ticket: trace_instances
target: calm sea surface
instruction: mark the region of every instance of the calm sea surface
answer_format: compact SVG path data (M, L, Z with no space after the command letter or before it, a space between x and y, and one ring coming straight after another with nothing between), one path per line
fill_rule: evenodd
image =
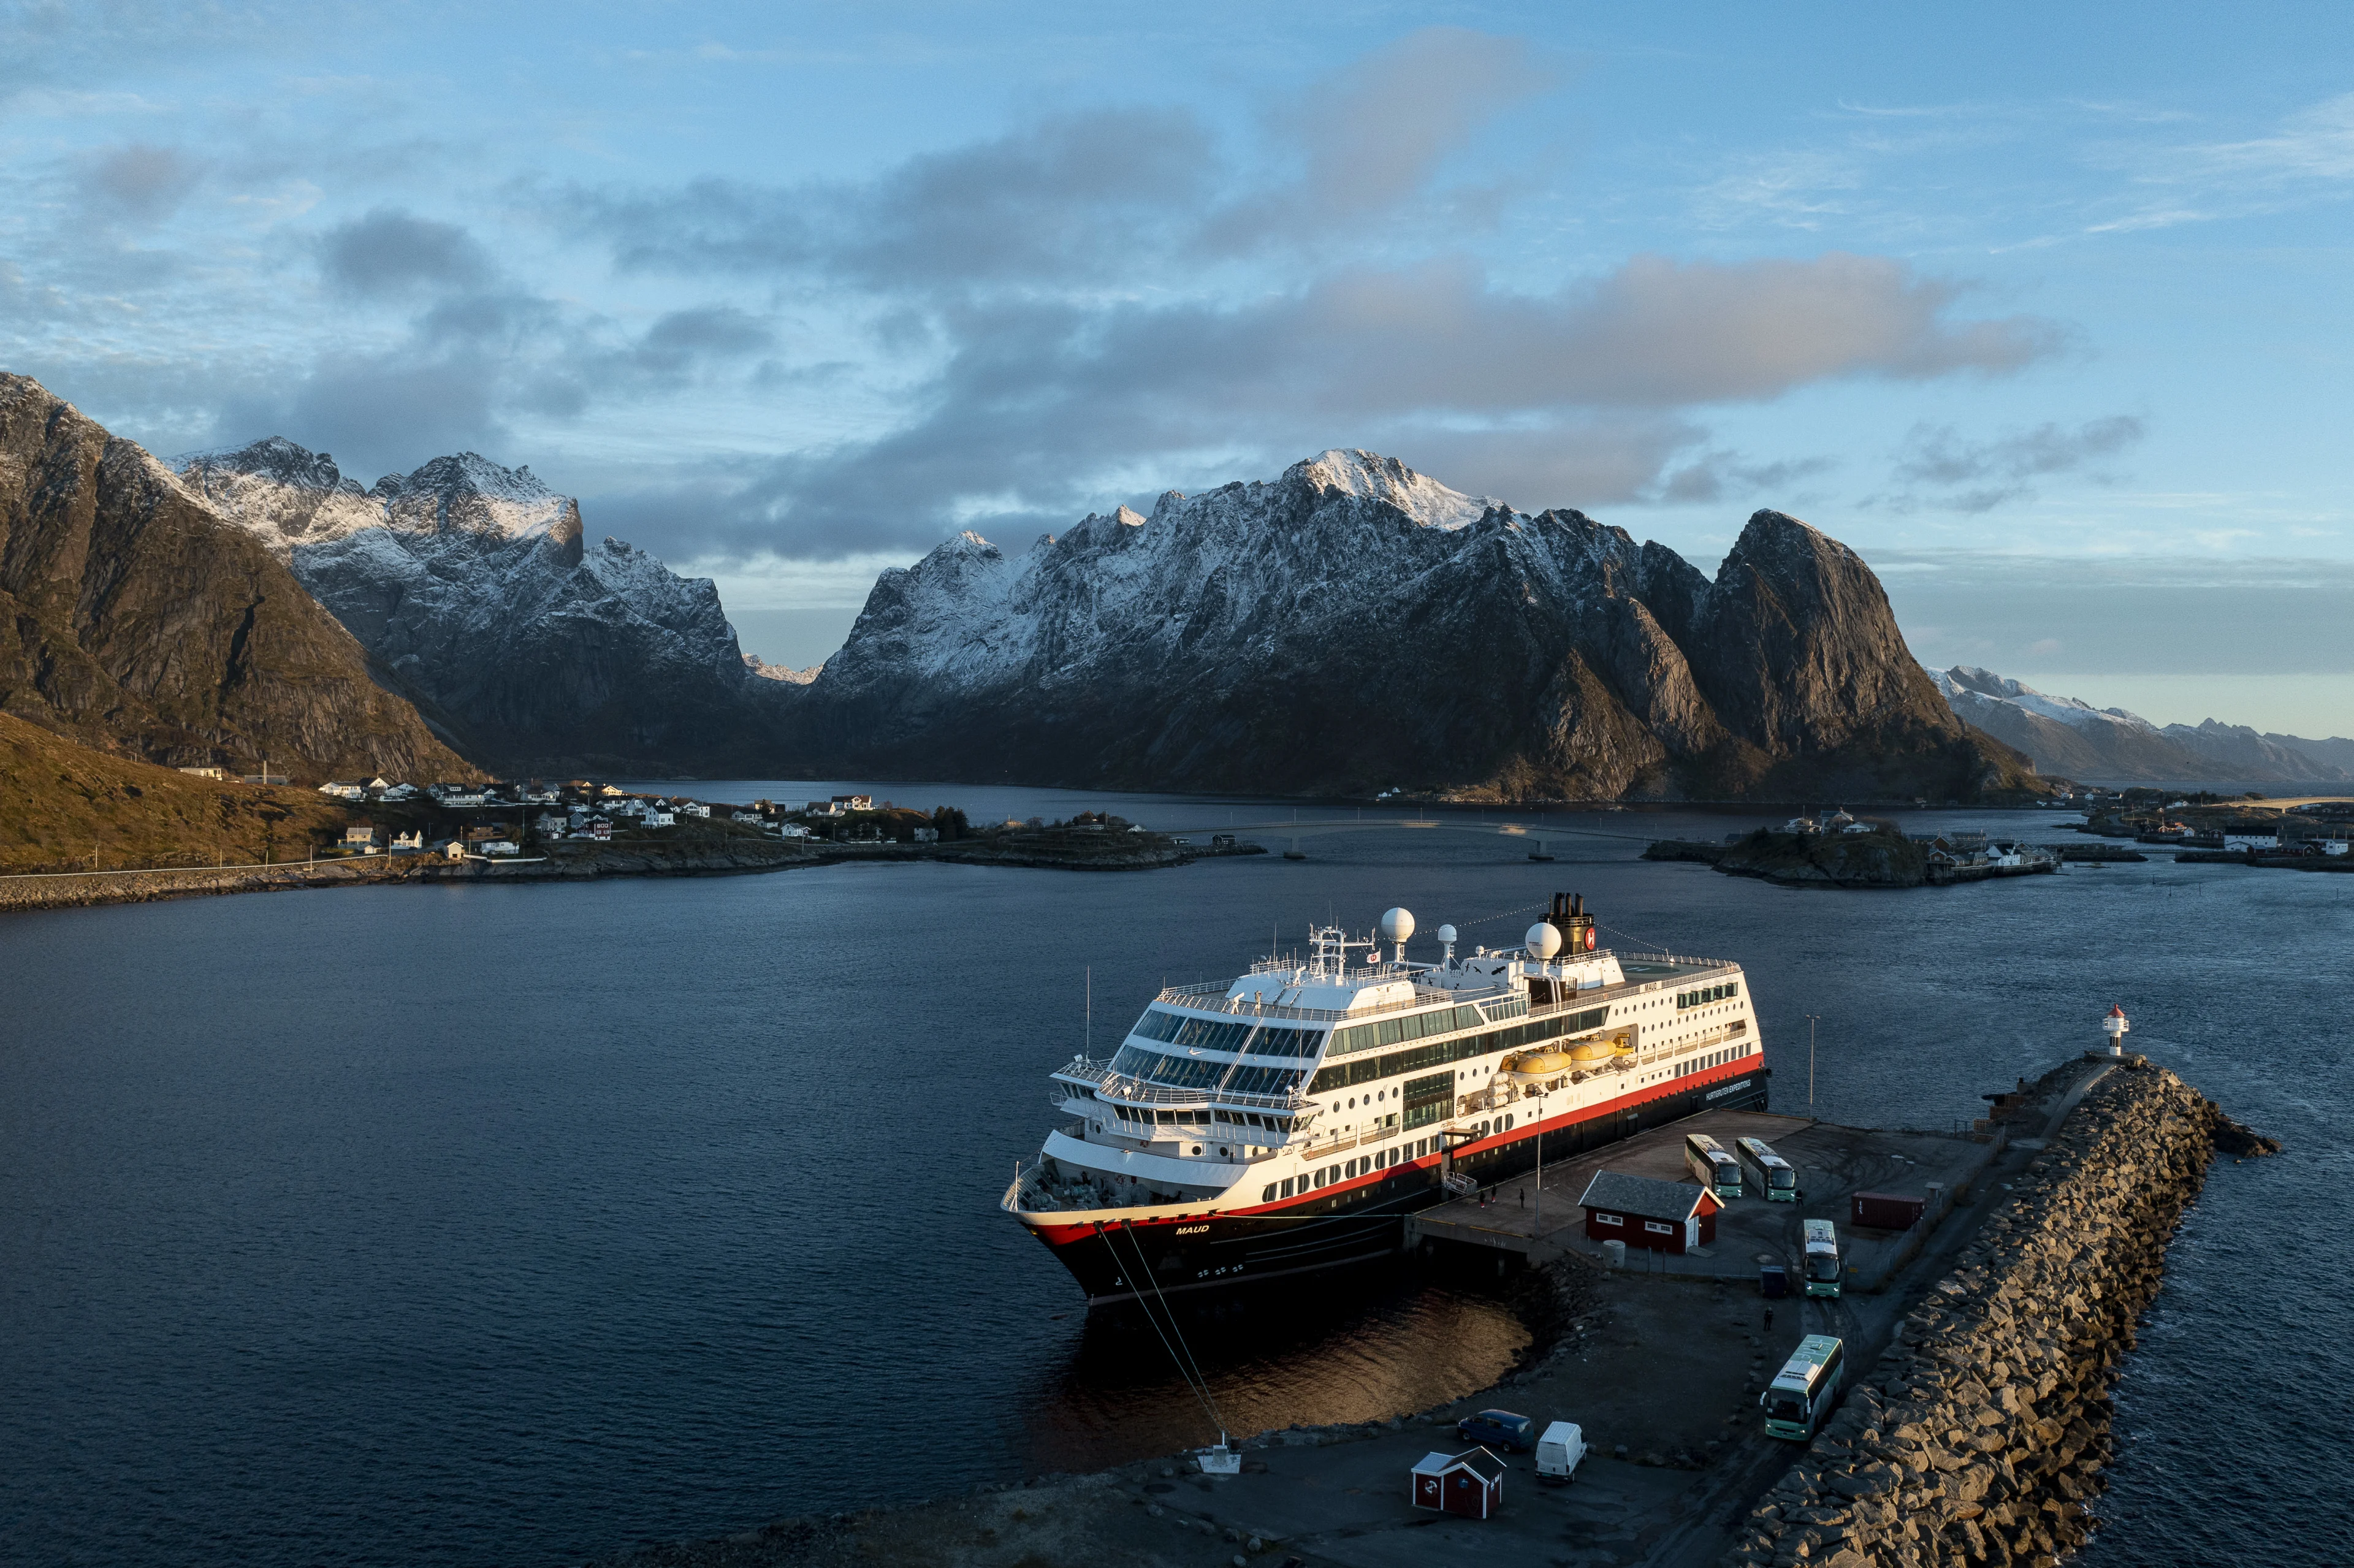
M2125 1444L2091 1563L2354 1561L2338 1448L2354 1358L2340 1322L2354 1258L2334 1213L2350 1172L2340 1121L2354 1102L2342 993L2354 930L2354 878L2154 863L1914 894L1803 894L1632 858L1650 833L1714 837L1744 819L1634 812L1554 819L1556 863L1531 863L1524 841L1442 830L1303 835L1304 863L1271 855L1132 875L904 865L569 886L385 887L0 917L0 1561L43 1564L560 1563L620 1547L1162 1451L1208 1436L1157 1340L1086 1321L1070 1280L994 1203L1050 1120L1043 1075L1081 1045L1090 971L1100 1050L1162 981L1218 977L1327 916L1363 927L1392 903L1502 945L1553 889L1585 892L1617 943L1736 957L1752 973L1779 1109L1806 1108L1808 1013L1820 1014L1816 1107L1833 1118L1943 1128L1980 1109L1979 1096L2089 1044L2112 1001L2134 1016L2134 1043L2288 1146L2284 1158L2215 1169L2119 1394ZM1405 1276L1255 1308L1204 1338L1220 1404L1235 1429L1397 1414L1478 1387L1508 1364L1524 1334L1474 1283ZM876 793L994 817L1102 806L1179 832L1289 818L1290 806L898 784ZM695 788L715 799L817 797L850 784L766 781ZM2049 840L2055 818L1986 819Z

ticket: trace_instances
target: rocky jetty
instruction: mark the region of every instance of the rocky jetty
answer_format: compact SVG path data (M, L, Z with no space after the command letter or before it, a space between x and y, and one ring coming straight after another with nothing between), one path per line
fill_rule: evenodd
M1648 847L1642 858L1653 861L1691 861L1706 863L1725 874L1762 878L1780 885L1850 888L1910 888L1927 884L1927 850L1893 829L1860 834L1803 834L1762 829L1734 842L1723 844L1698 843L1686 841L1657 841Z
M1756 1510L1729 1563L1834 1568L1949 1564L2052 1564L2084 1542L2095 1522L2087 1510L2113 1453L2108 1393L2161 1278L2165 1249L2183 1212L2198 1194L2220 1136L2253 1148L2256 1139L2172 1074L2132 1056L2094 1086L1949 1272L1908 1315L1879 1361L1854 1373L1844 1404Z

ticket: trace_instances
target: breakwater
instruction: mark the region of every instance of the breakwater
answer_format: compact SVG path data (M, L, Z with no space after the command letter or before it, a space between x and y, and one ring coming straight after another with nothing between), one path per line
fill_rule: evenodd
M1854 1372L1845 1404L1752 1514L1730 1561L1741 1564L1889 1565L2051 1563L2082 1544L2097 1522L2089 1510L2113 1451L2108 1392L2162 1277L2165 1249L2184 1211L2200 1192L2213 1151L2261 1154L2277 1147L2241 1128L2173 1074L2130 1056L2094 1086L1944 1277L1908 1314L1876 1364Z
M0 912L148 902L193 896L388 884L592 880L618 876L709 876L769 872L855 862L899 863L931 862L1045 869L1123 871L1161 869L1204 858L1265 853L1257 845L1200 848L1157 842L1087 853L970 841L917 845L750 842L695 843L631 842L590 847L567 844L545 859L470 859L453 863L431 854L351 856L281 864L0 875Z

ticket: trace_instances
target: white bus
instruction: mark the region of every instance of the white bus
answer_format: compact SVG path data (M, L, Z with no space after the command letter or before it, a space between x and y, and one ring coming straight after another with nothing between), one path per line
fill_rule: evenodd
M1840 1339L1813 1334L1804 1339L1759 1399L1766 1411L1766 1429L1768 1436L1804 1442L1810 1440L1837 1400L1844 1373L1844 1347Z
M1821 1219L1810 1219L1804 1221L1804 1296L1839 1297L1841 1293L1843 1268L1833 1222Z
M1768 1202L1797 1202L1798 1198L1797 1173L1793 1166L1761 1139L1744 1135L1735 1139L1735 1147L1741 1162L1758 1186L1762 1196Z
M1738 1199L1744 1194L1741 1165L1710 1136L1692 1132L1684 1140L1687 1165L1695 1178L1722 1202Z

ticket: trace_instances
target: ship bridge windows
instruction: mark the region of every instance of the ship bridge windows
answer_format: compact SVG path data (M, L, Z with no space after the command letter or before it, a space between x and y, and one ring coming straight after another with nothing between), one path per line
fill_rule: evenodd
M1739 982L1730 982L1679 993L1675 996L1675 1003L1680 1010L1706 1005L1717 1001L1736 998L1739 994Z
M1267 1026L1259 1029L1245 1048L1246 1054L1289 1057L1312 1061L1320 1052L1324 1032L1319 1029Z
M1476 1008L1465 1005L1395 1016L1341 1030L1336 1034L1329 1055L1336 1057L1386 1046L1397 1045L1435 1035L1479 1027L1486 1022Z
M1324 1093L1444 1065L1597 1028L1607 1020L1606 1006L1413 1046L1325 1066L1318 1072L1308 1088L1310 1093Z

